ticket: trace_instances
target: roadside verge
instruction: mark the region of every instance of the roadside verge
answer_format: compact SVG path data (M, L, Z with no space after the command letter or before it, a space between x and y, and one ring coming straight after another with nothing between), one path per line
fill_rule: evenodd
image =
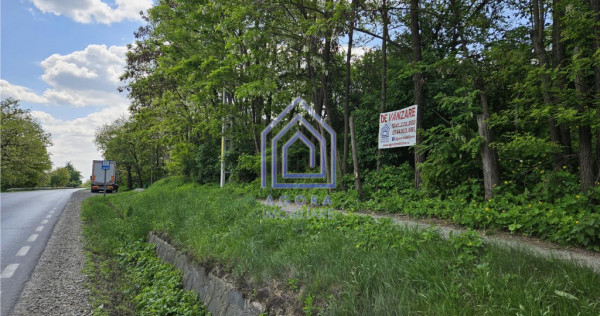
M27 283L11 315L86 315L91 314L91 307L87 300L89 291L85 286L86 278L82 271L85 261L81 235L81 225L80 214L82 201L92 195L88 192L83 190L73 193L56 225L48 242L30 279Z
M539 257L550 259L557 259L569 261L591 269L600 275L600 253L573 247L563 247L559 245L534 238L501 232L496 232L491 235L487 235L486 232L477 230L481 238L486 243L527 252L531 253ZM354 214L364 216L369 216L375 219L388 218L395 224L408 228L428 229L432 227L445 239L449 239L451 234L455 235L464 233L468 230L455 225L449 226L446 221L433 219L418 219L396 214L368 213L351 213L341 210L335 211L344 214ZM302 207L291 203L281 207L282 210L291 213L302 211ZM258 201L263 205L267 204L266 200L259 199Z

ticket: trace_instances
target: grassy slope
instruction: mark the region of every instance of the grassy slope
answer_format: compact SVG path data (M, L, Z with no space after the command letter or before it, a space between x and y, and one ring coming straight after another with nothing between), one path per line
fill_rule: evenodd
M126 216L107 220L105 225L97 230L96 234L109 234L117 239L127 236L143 239L150 230L161 231L180 247L208 265L219 263L239 278L244 278L249 287L256 290L277 284L297 297L306 312L323 310L335 314L419 314L436 315L459 314L505 314L509 313L540 314L548 311L552 314L600 314L600 277L589 270L565 263L540 259L524 253L483 245L474 234L456 237L449 241L443 240L433 231L409 231L396 227L389 222L377 223L366 217L347 216L329 220L279 220L263 219L261 206L251 196L238 196L234 190L202 187L187 183L182 178L168 178L141 193L132 192L110 196L107 200ZM96 198L85 207L98 212L107 212L106 201Z

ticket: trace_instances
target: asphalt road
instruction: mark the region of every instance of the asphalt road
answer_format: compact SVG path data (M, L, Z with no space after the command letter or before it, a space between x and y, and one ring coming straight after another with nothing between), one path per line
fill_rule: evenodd
M1 300L0 315L8 315L17 301L24 286L31 275L44 249L58 219L71 195L79 189L63 189L61 190L46 190L4 193L0 193L1 212L0 221L0 294Z

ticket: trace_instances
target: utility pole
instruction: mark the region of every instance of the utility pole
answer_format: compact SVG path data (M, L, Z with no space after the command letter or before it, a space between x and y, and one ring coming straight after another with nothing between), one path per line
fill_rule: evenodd
M351 140L351 147L353 164L354 172L355 187L359 195L362 196L362 188L360 180L359 168L358 161L358 153L356 141L354 122L353 116L349 116L349 124Z
M221 160L220 181L220 187L223 187L225 183L225 130L225 119L223 115L222 123L222 127L221 148ZM225 88L223 88L223 107L225 106L226 102L226 97Z

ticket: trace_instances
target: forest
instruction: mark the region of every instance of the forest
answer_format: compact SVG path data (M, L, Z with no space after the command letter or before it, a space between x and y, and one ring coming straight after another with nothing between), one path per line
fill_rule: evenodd
M123 187L144 187L167 175L184 175L199 183L218 183L222 136L225 141L224 161L229 183L260 187L260 133L294 98L301 97L338 133L336 153L338 185L334 192L340 207L394 210L419 200L425 214L450 218L471 227L494 226L506 211L530 218L557 209L561 217L548 219L551 227L571 220L573 231L584 219L591 230L582 237L571 231L563 236L510 217L500 226L564 241L575 239L586 246L599 240L600 158L600 0L559 0L495 1L483 0L337 1L331 0L215 1L162 0L142 16L146 23L135 32L136 42L130 45L121 89L130 96L130 115L97 129L95 141L105 158L119 161ZM377 150L378 119L380 114L414 105L418 105L416 146ZM457 200L467 205L497 210L497 217L437 210L445 207L423 205L425 199L442 203ZM350 122L355 122L356 155L352 154ZM296 159L296 170L305 170L309 162ZM306 154L307 148L294 147L291 156ZM384 204L384 196L401 199Z

